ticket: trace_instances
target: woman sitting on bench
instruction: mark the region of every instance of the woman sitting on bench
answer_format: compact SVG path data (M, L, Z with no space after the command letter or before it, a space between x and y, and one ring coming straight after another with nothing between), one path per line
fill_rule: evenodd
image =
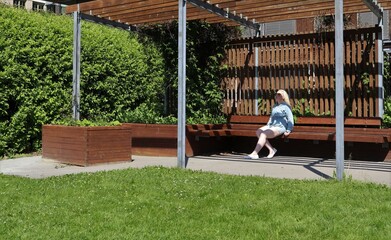
M273 148L268 139L271 139L283 134L286 136L288 136L292 130L294 125L293 115L291 109L288 93L284 90L278 90L275 97L276 103L273 107L268 123L264 126L258 129L256 133L259 139L253 152L249 155L245 156L246 159L259 159L258 152L265 146L269 149L269 155L265 158L273 158L277 151L277 149Z

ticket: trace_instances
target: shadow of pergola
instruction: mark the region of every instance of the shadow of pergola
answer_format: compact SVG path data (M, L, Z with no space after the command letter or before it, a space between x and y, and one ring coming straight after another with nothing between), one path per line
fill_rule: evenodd
M231 154L219 154L204 156L195 156L191 158L196 159L205 159L213 161L240 162L244 164L266 164L283 165L300 166L325 179L332 179L335 178L318 169L325 168L336 168L336 159L328 159L293 156L276 156L271 159L265 158L261 158L254 160L248 159L244 159L244 154L236 153ZM363 170L381 172L386 172L391 173L391 163L385 162L375 162L352 160L345 160L345 169Z

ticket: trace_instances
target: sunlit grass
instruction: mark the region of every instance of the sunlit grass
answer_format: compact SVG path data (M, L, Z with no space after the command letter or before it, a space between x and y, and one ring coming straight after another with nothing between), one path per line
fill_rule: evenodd
M385 186L351 181L309 181L287 180L245 176L234 176L185 170L154 167L152 168L119 170L115 171L73 175L37 180L1 175L0 208L0 239L391 239L391 189Z

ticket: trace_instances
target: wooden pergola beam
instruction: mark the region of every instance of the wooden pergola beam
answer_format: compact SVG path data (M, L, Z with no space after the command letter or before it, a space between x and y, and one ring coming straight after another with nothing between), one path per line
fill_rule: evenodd
M247 21L253 21L261 23L294 19L300 19L324 15L334 14L334 0L274 0L272 5L270 1L254 0L241 1L223 0L210 0L210 5L217 7L221 10L238 16L247 17ZM111 20L123 22L130 24L155 23L176 20L178 16L178 8L177 0L148 0L144 1L138 0L97 0L80 4L80 11L88 14L97 16ZM212 23L226 23L231 21L225 17L214 14L194 6L188 3L187 10L187 20L193 20L200 19ZM368 7L362 2L367 0L344 0L344 14L362 12L368 12ZM391 1L383 0L377 2L385 9L391 9ZM77 10L77 5L67 7L67 12L72 12ZM230 23L230 25L238 25L238 23Z
M250 22L246 16L239 16L233 13L228 10L224 10L214 5L208 4L210 3L203 2L199 0L186 0L190 3L199 8L204 9L208 11L213 14L215 14L222 17L238 23L243 26L259 31L260 29L260 24L256 23L255 20Z
M124 30L132 31L136 31L137 29L135 26L129 25L119 22L109 20L97 17L92 15L81 13L80 12L80 17L81 19L97 23L101 24L106 25L117 28L120 28Z
M324 7L328 6L324 3L317 6L313 6L309 8L300 7L289 12L285 12L287 17L278 15L280 10L275 10L267 8L266 7L267 13L263 14L252 14L245 12L244 13L250 17L256 19L260 22L269 22L287 20L292 19L300 19L319 16L322 15L329 15L334 14L334 9L328 9ZM352 3L345 3L344 6L344 13L347 14L362 12L368 12L368 8L362 7L362 4ZM221 22L221 19L215 16L206 20L211 23ZM223 21L226 22L228 21Z

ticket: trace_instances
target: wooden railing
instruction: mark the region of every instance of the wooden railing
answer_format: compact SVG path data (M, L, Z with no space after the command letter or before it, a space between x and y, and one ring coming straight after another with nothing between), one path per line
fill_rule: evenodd
M274 102L274 96L278 89L285 89L290 94L292 108L301 115L316 115L335 116L335 86L334 33L317 33L311 34L245 39L233 41L227 51L228 57L226 63L228 67L227 75L222 82L222 87L226 93L223 105L223 112L229 115L233 114L244 115L269 115ZM378 35L380 28L366 28L368 29L350 30L344 32L344 40L345 58L344 62L345 84L344 92L345 100L345 115L355 117L379 117L378 51L379 46Z

